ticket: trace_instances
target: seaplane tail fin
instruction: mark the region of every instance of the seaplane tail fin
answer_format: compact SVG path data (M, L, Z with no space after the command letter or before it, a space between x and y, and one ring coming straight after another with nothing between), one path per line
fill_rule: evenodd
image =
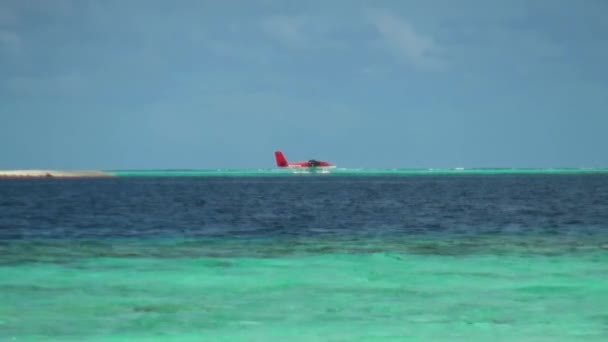
M276 163L278 167L287 167L288 165L288 163L286 159L281 151L276 151L275 154Z

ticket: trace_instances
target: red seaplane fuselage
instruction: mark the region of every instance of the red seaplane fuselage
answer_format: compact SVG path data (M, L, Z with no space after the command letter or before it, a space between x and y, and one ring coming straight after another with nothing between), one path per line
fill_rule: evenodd
M285 168L333 168L335 167L335 165L325 161L321 161L312 159L307 161L295 162L288 162L281 151L276 151L275 154L276 163L278 167Z

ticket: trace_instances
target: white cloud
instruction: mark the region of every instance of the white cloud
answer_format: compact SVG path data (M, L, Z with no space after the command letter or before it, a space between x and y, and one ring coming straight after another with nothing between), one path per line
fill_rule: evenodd
M21 51L21 39L17 33L10 31L4 30L0 30L0 54L6 53L10 55L17 56Z
M5 25L12 25L16 23L17 22L17 18L16 14L14 10L10 5L9 3L5 2L0 2L0 24Z
M20 40L19 36L15 33L10 31L2 30L0 30L0 45L2 45L15 46L20 44Z
M282 15L274 16L264 21L263 26L266 32L283 44L292 48L299 48L307 45L308 39L303 30L304 23L302 18Z
M18 76L7 79L4 85L10 91L17 94L29 96L48 95L52 95L69 96L78 94L85 89L86 85L85 79L79 74L72 73L68 74L45 77Z
M262 23L262 31L269 37L287 48L301 51L305 50L309 52L314 51L338 51L343 50L347 47L347 43L342 36L347 28L343 23L336 21L333 17L322 14L301 14L299 15L277 15L266 18Z
M410 64L417 68L426 69L439 67L443 64L438 57L439 47L433 39L416 31L409 22L390 13L385 11L371 11L370 18L372 23L386 45L397 57L404 59Z

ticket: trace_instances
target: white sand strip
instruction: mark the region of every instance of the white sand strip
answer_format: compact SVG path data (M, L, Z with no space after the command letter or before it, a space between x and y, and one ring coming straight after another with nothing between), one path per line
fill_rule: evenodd
M6 178L39 177L56 177L60 178L77 177L110 177L114 175L101 171L70 171L48 170L0 170L0 178Z

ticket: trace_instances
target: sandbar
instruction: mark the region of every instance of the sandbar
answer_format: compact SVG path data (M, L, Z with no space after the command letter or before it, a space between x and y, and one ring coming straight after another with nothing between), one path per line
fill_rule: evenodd
M51 170L0 170L0 178L78 178L89 177L87 178L96 177L112 177L113 175L109 173L102 171L93 170L73 171Z

